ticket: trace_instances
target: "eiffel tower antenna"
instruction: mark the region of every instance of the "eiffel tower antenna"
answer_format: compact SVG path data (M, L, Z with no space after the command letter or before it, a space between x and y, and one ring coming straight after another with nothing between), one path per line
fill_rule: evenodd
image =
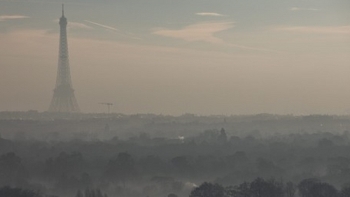
M59 53L57 74L56 83L53 96L49 110L51 112L60 112L69 113L80 112L78 104L74 94L74 90L72 87L68 52L67 31L67 20L64 15L64 6L62 3L62 15L59 21L60 29Z
M64 16L64 4L62 4L62 16Z

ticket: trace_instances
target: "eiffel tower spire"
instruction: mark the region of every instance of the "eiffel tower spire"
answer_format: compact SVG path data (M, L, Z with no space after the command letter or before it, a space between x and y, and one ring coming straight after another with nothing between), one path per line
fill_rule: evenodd
M76 99L74 93L72 86L70 71L68 51L67 34L67 20L64 15L64 6L62 3L62 15L59 21L60 29L59 55L58 62L58 68L57 72L56 85L54 91L53 97L49 109L50 112L66 112L64 113L80 112L79 107Z
M64 17L64 4L62 4L62 17Z

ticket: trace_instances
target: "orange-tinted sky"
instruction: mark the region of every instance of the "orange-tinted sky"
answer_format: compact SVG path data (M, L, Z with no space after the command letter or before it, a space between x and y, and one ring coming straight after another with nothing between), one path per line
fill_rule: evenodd
M65 2L65 14L69 21L68 36L71 73L76 97L83 112L106 112L106 107L98 103L109 102L115 103L111 111L125 113L150 113L179 115L184 113L207 114L248 114L259 113L298 114L348 114L350 106L350 0L295 0L291 1L271 0L262 1L250 0L147 0L120 0L90 1L74 0ZM56 79L59 31L58 19L61 14L61 1L47 0L0 0L0 111L11 110L47 110L50 103Z

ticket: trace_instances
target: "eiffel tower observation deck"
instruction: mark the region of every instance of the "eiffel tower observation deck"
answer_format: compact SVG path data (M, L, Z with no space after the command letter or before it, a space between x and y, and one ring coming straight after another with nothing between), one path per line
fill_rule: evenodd
M73 113L81 112L80 111L78 104L74 94L74 90L72 86L70 71L69 58L68 52L67 33L67 19L64 15L64 7L62 4L62 16L59 21L60 29L59 53L57 76L56 81L56 85L54 91L52 100L49 108L49 112Z

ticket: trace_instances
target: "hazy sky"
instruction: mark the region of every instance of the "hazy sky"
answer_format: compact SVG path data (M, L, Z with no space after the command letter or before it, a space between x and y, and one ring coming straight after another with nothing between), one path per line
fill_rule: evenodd
M106 112L106 106L99 105L100 101L115 103L111 111L125 113L149 113L178 115L183 113L208 114L250 114L254 113L305 114L315 113L330 114L342 114L350 112L350 0L97 0L65 0L65 14L69 23L68 36L71 73L76 97L83 112ZM44 111L48 109L55 85L57 68L59 32L58 20L61 15L61 1L51 0L0 0L0 111L9 110L35 110Z

